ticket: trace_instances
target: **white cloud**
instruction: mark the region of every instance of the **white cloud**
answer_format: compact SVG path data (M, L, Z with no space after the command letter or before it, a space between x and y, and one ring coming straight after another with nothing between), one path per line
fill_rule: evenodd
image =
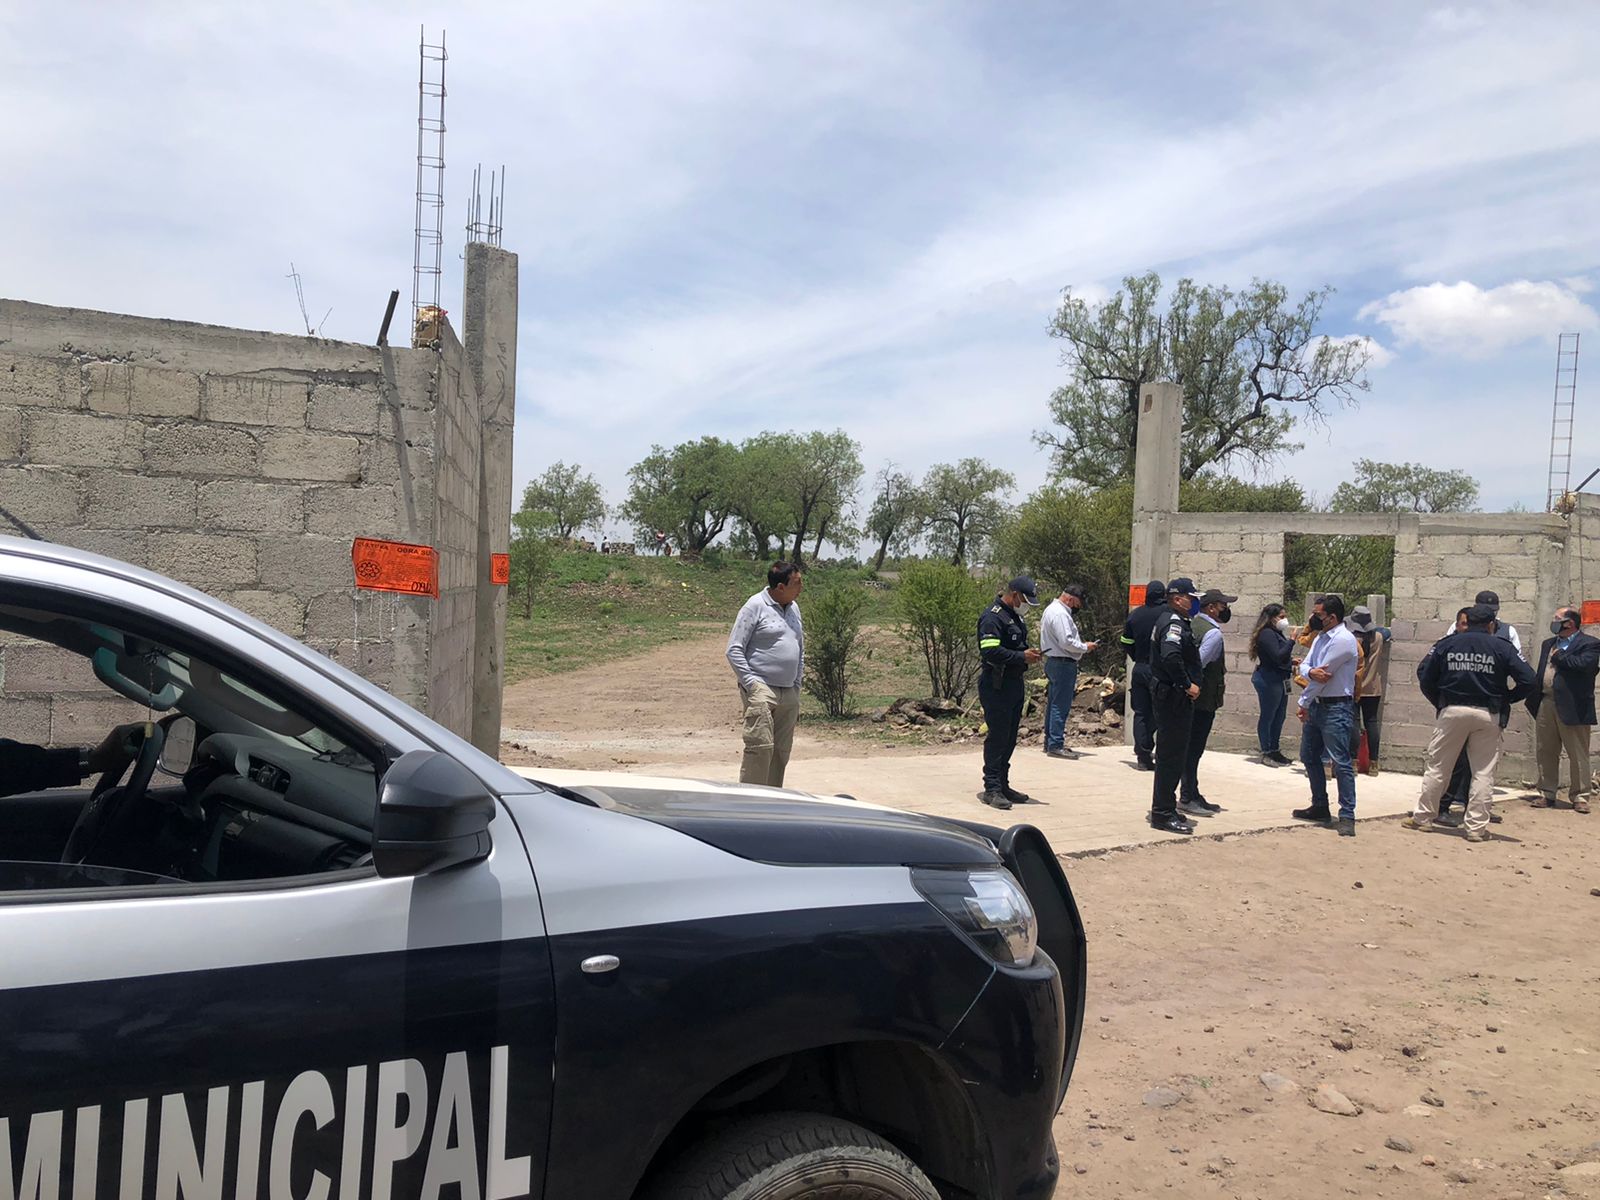
M1368 368L1374 370L1381 369L1395 360L1395 354L1373 338L1364 335L1346 334L1347 335L1327 336L1321 340L1334 345L1343 345L1357 343L1365 344L1368 354Z
M1417 344L1436 351L1483 357L1533 339L1552 339L1561 332L1593 328L1600 320L1600 315L1579 297L1580 289L1567 282L1521 280L1486 289L1466 281L1450 284L1436 282L1395 292L1362 308L1357 317L1375 320L1389 327L1402 345Z

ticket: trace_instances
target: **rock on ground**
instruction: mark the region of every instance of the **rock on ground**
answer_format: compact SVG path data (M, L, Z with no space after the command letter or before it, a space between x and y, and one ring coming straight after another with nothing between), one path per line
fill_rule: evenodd
M1319 1110L1331 1114L1351 1117L1361 1115L1361 1108L1336 1088L1329 1084L1319 1084L1311 1099L1312 1104Z

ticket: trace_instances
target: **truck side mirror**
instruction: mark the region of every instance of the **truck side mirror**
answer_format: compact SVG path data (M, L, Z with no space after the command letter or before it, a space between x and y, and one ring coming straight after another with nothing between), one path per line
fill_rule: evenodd
M380 876L397 877L427 874L487 857L492 845L488 827L495 811L495 799L478 778L454 758L435 751L409 751L391 765L383 777L372 845L372 862Z

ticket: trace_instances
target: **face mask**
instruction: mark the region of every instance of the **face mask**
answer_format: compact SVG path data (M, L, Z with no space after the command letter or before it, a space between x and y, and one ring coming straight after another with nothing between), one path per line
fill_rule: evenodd
M1565 627L1566 621L1554 620L1549 625L1551 633L1558 636L1562 634Z
M1331 614L1325 614L1321 615L1313 614L1308 621L1308 626L1314 630L1323 631L1330 628Z
M1192 617L1198 614L1200 610L1200 605L1198 597L1193 597L1188 600L1187 611L1187 616Z
M1232 616L1231 607L1225 605L1221 609L1216 618L1219 624L1226 624L1230 622Z
M1290 623L1286 617L1281 617L1276 620L1275 626L1278 631L1286 634L1290 627Z

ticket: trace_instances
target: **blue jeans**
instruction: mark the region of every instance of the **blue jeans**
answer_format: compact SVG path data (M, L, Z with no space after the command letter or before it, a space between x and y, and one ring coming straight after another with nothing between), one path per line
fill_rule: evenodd
M1356 801L1354 772L1351 751L1355 721L1355 705L1349 701L1331 704L1313 700L1302 731L1301 760L1307 771L1314 809L1328 809L1328 796L1322 763L1325 756L1333 763L1337 785L1340 819L1354 819Z
M1259 747L1263 754L1280 752L1281 731L1285 720L1289 696L1286 687L1287 679L1274 676L1267 678L1259 667L1252 675L1252 682L1258 695L1260 712L1257 730Z
M1063 657L1047 657L1045 661L1045 672L1049 683L1045 725L1045 750L1063 748L1066 723L1074 697L1079 670L1079 661Z

